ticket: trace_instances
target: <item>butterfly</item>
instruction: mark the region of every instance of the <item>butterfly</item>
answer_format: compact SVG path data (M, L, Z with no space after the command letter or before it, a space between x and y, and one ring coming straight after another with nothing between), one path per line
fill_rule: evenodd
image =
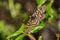
M38 25L45 17L46 5L44 5L42 6L32 14L32 17L31 15L27 23L27 25L25 31L27 34L28 32L31 28L31 27L35 26L34 27Z
M29 36L31 40L36 40L34 37L29 31L32 27L35 27L39 25L39 24L45 17L46 5L43 5L31 15L27 23L27 25L25 29L24 33L28 34L28 36Z

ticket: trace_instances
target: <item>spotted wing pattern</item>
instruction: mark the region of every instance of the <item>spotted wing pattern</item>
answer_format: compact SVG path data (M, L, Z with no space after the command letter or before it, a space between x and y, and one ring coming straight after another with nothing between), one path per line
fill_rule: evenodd
M46 10L46 5L41 6L38 10L35 10L37 11L33 13L31 17L30 15L30 19L28 21L27 26L25 30L25 33L29 33L29 31L33 26L37 26L40 22L42 20L45 18L45 14L44 14Z

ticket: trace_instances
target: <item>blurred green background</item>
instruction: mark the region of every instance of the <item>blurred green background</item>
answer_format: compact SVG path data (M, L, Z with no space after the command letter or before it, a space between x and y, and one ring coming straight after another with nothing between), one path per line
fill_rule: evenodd
M43 39L43 40L48 40L49 39L49 40L56 40L57 38L55 34L60 33L60 0L0 0L0 40L23 40L23 39L25 40L29 40L29 38L26 37L27 39L22 38L26 35L22 34L20 35L21 32L23 32L26 26L27 21L29 18L30 15L32 15L36 10L37 9L45 3L47 4L47 8L46 8L46 17L45 20L41 21L41 23L36 28L32 28L31 33L33 33L37 40L42 40ZM48 37L47 38L45 38L46 36L45 35L48 35ZM48 31L44 31L44 30L48 30ZM50 32L48 32L49 30ZM52 38L51 36L53 36ZM47 34L47 33L49 33ZM37 35L37 34L39 34ZM38 35L40 35L38 36ZM42 29L43 28L43 29ZM46 33L47 32L47 33ZM46 34L45 33L46 33ZM36 34L36 35L35 34ZM54 35L53 34L54 34ZM44 36L43 35L44 35ZM11 38L12 37L12 38ZM11 38L11 39L10 38Z

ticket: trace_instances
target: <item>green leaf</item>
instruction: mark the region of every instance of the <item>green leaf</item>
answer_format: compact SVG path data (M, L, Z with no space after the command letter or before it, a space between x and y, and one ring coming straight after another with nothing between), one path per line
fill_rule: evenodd
M2 33L3 37L5 34L5 36L10 34L14 32L15 30L14 26L12 25L7 25L4 20L0 20L0 33Z
M41 22L37 27L33 27L30 31L31 33L35 33L41 30L45 27L45 23L43 22Z
M9 38L14 37L18 35L23 32L24 32L26 26L27 25L23 24L22 25L19 29L18 31L7 37L7 39L11 39Z
M38 40L42 40L42 36L39 36Z
M38 4L37 8L38 8L47 1L45 0L36 0L37 4Z
M21 9L21 4L17 3L14 5L14 0L9 0L9 7L12 18L16 18L19 14L20 11L18 10Z
M51 2L47 4L46 13L46 18L48 19L49 23L51 23L53 19L54 14L54 10L52 8L52 2Z
M21 34L23 35L19 35L15 40L23 40L23 39L25 35L26 34Z
M52 16L48 18L49 23L51 23L53 20L53 15L50 15Z
M15 9L18 10L20 10L22 5L20 3L16 3L15 5Z

